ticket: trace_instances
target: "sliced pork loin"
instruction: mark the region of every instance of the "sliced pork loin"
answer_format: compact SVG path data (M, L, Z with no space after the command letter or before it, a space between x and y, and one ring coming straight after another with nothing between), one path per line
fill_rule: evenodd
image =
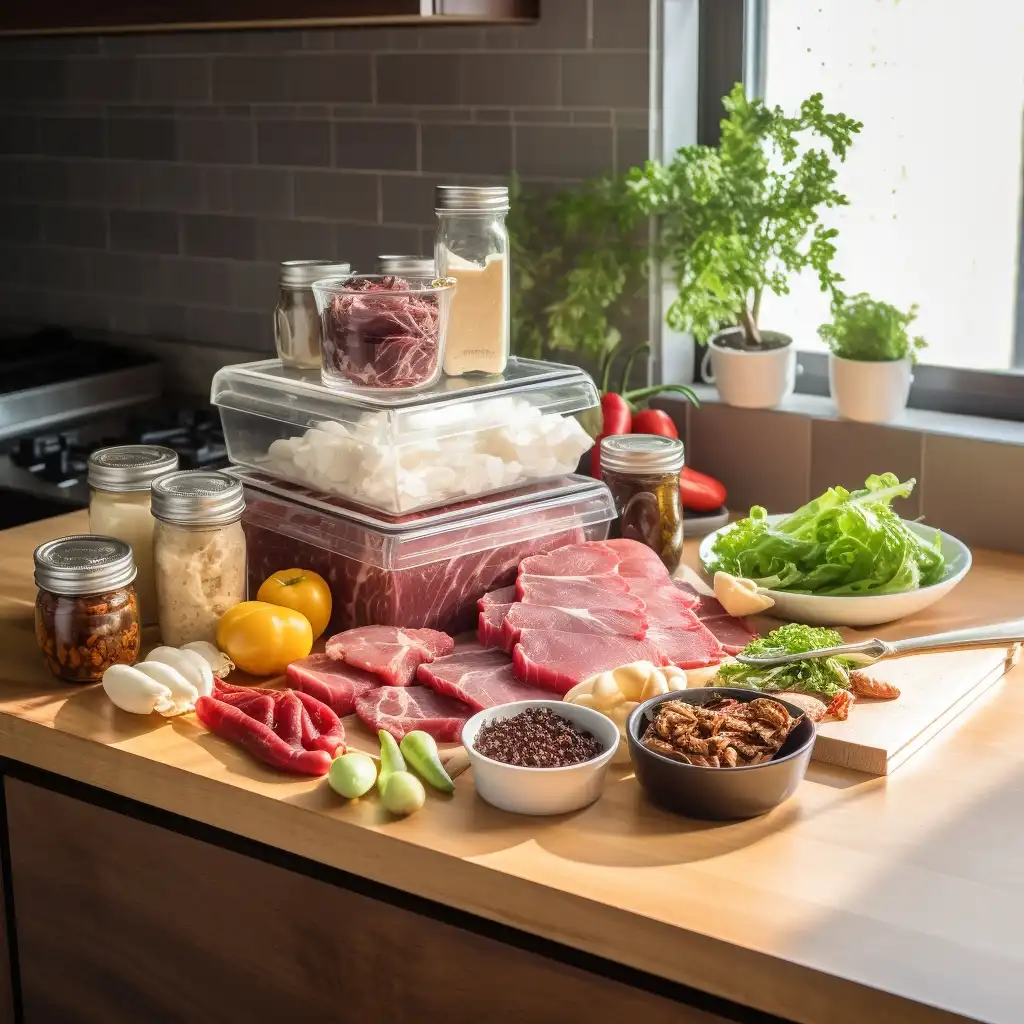
M387 684L405 687L412 682L419 664L450 653L454 647L454 640L448 634L430 629L404 629L394 626L369 625L355 628L333 636L326 643L326 653L331 657L374 674Z
M590 543L579 543L565 546L549 553L527 557L520 563L518 575L579 579L618 575L619 557L614 550L604 544Z
M645 606L641 599L629 594L627 581L622 577L610 576L584 580L573 578L544 577L524 575L518 578L516 586L517 599L523 602L553 607L591 609L614 609L642 613Z
M478 625L477 636L481 646L489 648L493 647L507 652L511 652L511 646L507 644L503 629L504 620L509 610L516 605L510 603L504 604L492 604L481 610L478 617Z
M611 634L638 640L643 639L647 626L647 621L643 613L611 608L594 608L554 607L520 602L508 606L500 626L501 647L510 652L518 640L523 629L547 629L579 633Z
M287 671L289 683L296 689L312 696L328 706L340 717L353 713L358 696L383 685L380 677L342 662L323 652L307 656L289 665Z
M383 728L399 740L412 731L421 729L440 741L459 741L464 723L476 712L470 705L421 685L399 686L382 686L361 695L357 700L355 709L358 716L375 733Z
M630 539L614 539L601 542L597 545L613 552L619 560L617 571L619 575L630 578L634 577L653 581L668 582L671 576L660 558L652 549L641 543Z
M662 653L668 663L683 669L691 669L716 664L726 656L720 642L698 621L693 627L652 627L647 630L645 642L653 645Z
M516 677L511 659L499 649L481 647L474 644L460 644L451 655L420 666L417 672L417 682L438 692L455 698L478 710L522 700L550 699L552 693L522 682Z
M478 610L482 612L489 607L500 604L509 604L517 600L516 592L514 586L508 586L488 593L484 595L478 601Z

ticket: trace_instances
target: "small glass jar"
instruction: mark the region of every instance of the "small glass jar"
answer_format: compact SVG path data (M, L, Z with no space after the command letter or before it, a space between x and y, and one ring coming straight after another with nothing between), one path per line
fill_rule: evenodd
M91 533L117 537L130 545L138 571L135 583L142 625L152 625L158 621L153 554L154 520L151 513L151 484L157 477L178 468L178 454L169 448L152 445L126 445L106 448L93 452L88 461L88 480L90 488L89 520Z
M347 275L351 272L349 263L321 261L289 261L281 263L279 300L275 312L275 339L278 355L284 365L296 368L319 368L321 359L320 321L311 287L314 282L321 279Z
M380 274L407 277L414 277L433 278L437 276L433 257L423 257L407 255L383 255L378 257Z
M241 483L219 472L195 470L173 472L157 479L152 486L152 511L155 518L154 554L161 641L173 647L200 640L215 642L217 625L223 613L246 598L246 544L240 521L245 506Z
M509 355L510 333L509 239L505 221L509 208L508 187L437 186L435 208L438 221L435 246L435 259L438 277L454 277L456 286L452 302L443 368L447 376L460 376L471 373L499 374L504 371Z
M77 535L43 543L34 552L34 577L38 589L35 604L35 634L46 664L53 674L67 682L84 684L98 682L107 668L116 663L132 665L138 658L141 644L139 614L134 585L136 570L131 547L121 539L97 535Z
M614 535L642 543L654 550L670 572L674 572L680 563L683 543L683 514L680 492L680 476L684 463L684 446L681 440L647 434L606 436L600 443L600 459L602 478L610 489L619 517L613 525Z

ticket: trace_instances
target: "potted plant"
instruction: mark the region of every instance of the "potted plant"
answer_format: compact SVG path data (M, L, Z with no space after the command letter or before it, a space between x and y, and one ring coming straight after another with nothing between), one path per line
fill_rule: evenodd
M842 161L862 124L844 115L825 112L820 93L806 99L795 117L786 116L781 109L747 97L740 83L723 100L726 111L719 148L697 145L681 148L666 166L651 161L627 174L627 185L646 213L659 218L659 252L675 279L678 294L667 311L667 323L675 330L691 332L699 343L709 345L710 375L724 400L731 405L756 408L776 407L793 389L797 370L791 336L759 326L760 307L764 293L788 294L790 275L810 267L824 291L833 291L842 278L832 269L837 231L820 223L821 210L847 204L847 197L837 190L835 161Z
M896 419L906 407L912 378L911 366L917 361L917 353L927 345L923 338L910 336L907 329L916 317L917 306L904 313L889 303L873 300L866 292L850 296L838 296L833 304L832 322L819 327L818 334L830 349L829 364L830 391L841 416L863 422L886 422Z

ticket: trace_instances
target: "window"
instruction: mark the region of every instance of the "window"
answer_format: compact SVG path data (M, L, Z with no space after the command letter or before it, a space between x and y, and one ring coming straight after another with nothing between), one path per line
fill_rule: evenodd
M930 342L922 360L938 366L990 371L1024 367L1024 293L1022 289L1022 143L1024 123L1024 4L997 0L974 0L969 4L929 0L769 0L767 18L758 22L764 98L790 112L810 93L821 92L829 111L841 111L865 124L840 172L839 187L850 198L850 207L828 213L826 219L840 231L837 264L850 292L863 291L903 308L919 305L915 331ZM824 352L815 329L828 319L828 301L810 278L794 280L791 296L765 296L761 324L791 333L800 349Z

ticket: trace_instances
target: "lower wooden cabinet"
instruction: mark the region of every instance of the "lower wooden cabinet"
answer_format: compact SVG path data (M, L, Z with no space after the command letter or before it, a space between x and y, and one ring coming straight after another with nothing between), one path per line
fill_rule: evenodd
M652 1024L713 1024L721 1018L349 890L11 778L5 781L24 1024L86 1024L187 1022L191 1024L275 1024L317 1021L360 1024L477 1024L556 1021L563 1024L632 1020Z

